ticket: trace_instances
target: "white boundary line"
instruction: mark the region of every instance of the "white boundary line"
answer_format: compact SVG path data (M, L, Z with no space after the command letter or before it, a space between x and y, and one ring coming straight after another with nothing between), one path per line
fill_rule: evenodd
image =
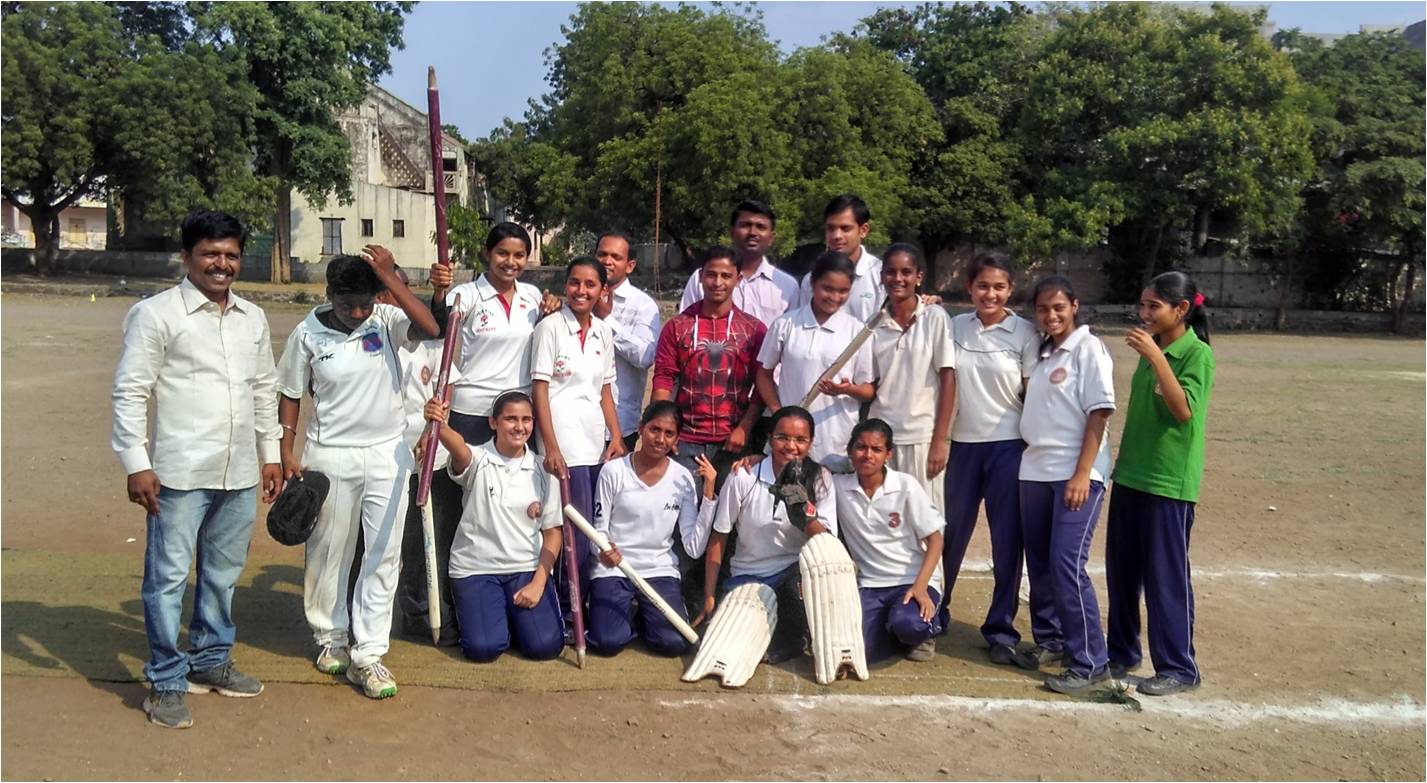
M1192 577L1196 579L1247 579L1261 581L1280 579L1318 580L1341 579L1368 583L1397 582L1427 584L1427 577L1371 572L1309 571L1287 571L1251 568L1202 569L1192 569ZM991 574L991 567L983 562L965 562L960 570L964 574ZM1087 574L1104 575L1105 566L1087 566ZM963 578L980 579L989 577L973 576Z
M1144 712L1128 713L1123 705L1070 700L1048 700L930 695L899 696L836 694L818 696L759 694L753 697L758 703L768 703L787 712L827 709L832 710L901 708L918 711L944 718L948 712L979 714L1010 712L1037 714L1096 714L1108 717L1134 713L1146 718L1161 716L1212 723L1231 728L1271 720L1310 724L1367 723L1382 725L1427 727L1427 709L1404 694L1391 701L1357 702L1340 699L1323 699L1314 703L1292 704L1252 704L1221 700L1195 700L1191 697L1160 701L1150 697L1138 697ZM728 697L659 700L660 706L671 708L723 706Z

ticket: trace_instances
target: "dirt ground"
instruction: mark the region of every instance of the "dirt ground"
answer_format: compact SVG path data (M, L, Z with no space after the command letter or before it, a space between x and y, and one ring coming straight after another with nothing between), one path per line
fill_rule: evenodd
M579 672L566 664L507 661L480 668L411 642L395 642L387 661L403 684L397 698L377 704L311 671L300 612L300 551L277 546L259 526L237 601L239 663L269 683L258 699L189 698L197 726L181 733L156 729L143 720L138 673L147 654L138 599L144 517L125 498L123 477L109 446L109 395L123 315L134 299L5 295L0 310L0 422L3 525L0 529L0 777L7 779L785 779L1424 779L1424 401L1424 343L1390 338L1224 334L1213 340L1219 367L1209 418L1208 464L1193 542L1198 647L1205 686L1172 700L1141 697L1143 711L1052 696L1032 678L985 662L976 628L990 589L985 528L978 529L953 608L959 623L941 642L936 662L878 667L869 682L818 687L805 666L761 669L749 687L734 692L678 682L679 664L632 651ZM1117 363L1117 391L1124 396L1134 356L1113 331L1104 335ZM276 352L304 309L270 305ZM1099 541L1090 564L1104 594Z

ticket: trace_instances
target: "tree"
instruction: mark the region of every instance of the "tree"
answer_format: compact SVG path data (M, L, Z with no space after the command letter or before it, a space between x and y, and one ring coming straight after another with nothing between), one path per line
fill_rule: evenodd
M402 29L412 2L191 3L198 38L220 52L235 52L245 61L247 77L261 95L255 114L258 141L256 167L277 181L273 228L273 281L289 282L291 194L295 187L311 204L322 205L331 194L344 203L351 201L350 142L336 119L340 111L360 104L370 83L390 71L389 50L403 48Z
M31 219L37 251L37 272L49 273L57 246L57 218L64 209L86 196L107 191L119 201L142 204L142 216L149 222L171 224L194 207L219 207L250 218L259 212L254 208L270 196L270 184L253 174L250 163L256 95L233 60L183 41L170 7L134 8L129 4L28 3L5 7L3 75L6 87L3 115L4 195Z
M912 163L908 222L915 227L930 259L939 249L963 241L994 245L1006 239L1005 219L1022 194L1017 184L1021 150L1011 131L1014 111L1024 96L1024 75L1033 63L1038 24L1027 8L1017 3L994 5L979 3L926 4L914 9L883 8L859 23L857 35L894 56L927 94L942 130L942 140L919 150Z
M1299 205L1298 194L1311 170L1307 120L1297 79L1286 57L1272 49L1259 33L1265 11L1247 14L1216 4L1209 11L1133 4L1112 4L1091 9L1061 8L1051 12L1053 25L1039 51L1015 125L1024 160L1028 196L1011 210L1012 244L1030 255L1110 242L1139 274L1120 279L1119 295L1132 295L1159 270L1163 247L1213 212L1227 215L1245 238L1271 236L1286 229Z
M1385 262L1391 271L1382 277L1384 290L1378 303L1394 313L1394 330L1402 332L1418 272L1423 266L1424 246L1424 116L1424 56L1397 33L1347 35L1328 47L1291 29L1277 36L1274 44L1291 53L1292 61L1311 92L1316 172L1303 191L1304 205L1289 253L1308 257L1320 288L1342 292L1366 268L1380 268Z

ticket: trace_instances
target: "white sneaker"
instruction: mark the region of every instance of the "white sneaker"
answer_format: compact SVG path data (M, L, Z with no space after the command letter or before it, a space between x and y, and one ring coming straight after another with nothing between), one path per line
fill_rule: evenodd
M378 660L366 666L352 666L346 670L347 679L354 684L360 686L368 698L381 699L393 697L397 692L397 685L390 671Z
M347 671L350 665L350 656L346 647L334 647L329 645L324 646L316 658L315 663L316 669L321 672L334 675L341 674Z

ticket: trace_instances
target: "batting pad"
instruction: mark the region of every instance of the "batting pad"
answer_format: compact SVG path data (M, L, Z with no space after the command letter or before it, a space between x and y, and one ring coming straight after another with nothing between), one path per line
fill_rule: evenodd
M777 622L777 601L773 588L757 583L748 583L730 590L714 613L694 659L681 679L686 682L694 682L712 674L719 675L723 686L731 688L741 687L749 680L769 645Z
M814 660L815 678L818 683L825 685L835 680L840 670L850 668L853 675L862 680L869 679L862 626L861 600L856 581L855 567L846 549L836 537L829 533L821 533L814 536L802 547L799 558L803 592Z

